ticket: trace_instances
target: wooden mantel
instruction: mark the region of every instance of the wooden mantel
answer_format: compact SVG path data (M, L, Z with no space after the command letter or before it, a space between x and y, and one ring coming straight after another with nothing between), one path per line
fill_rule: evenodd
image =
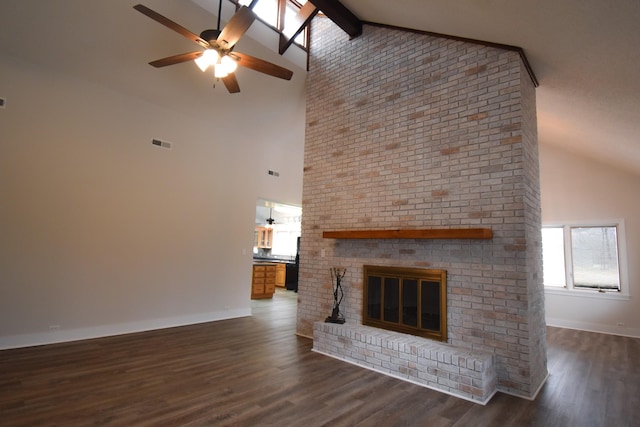
M445 229L407 229L385 230L359 230L323 231L323 238L342 239L492 239L493 233L491 229L485 228L449 228Z

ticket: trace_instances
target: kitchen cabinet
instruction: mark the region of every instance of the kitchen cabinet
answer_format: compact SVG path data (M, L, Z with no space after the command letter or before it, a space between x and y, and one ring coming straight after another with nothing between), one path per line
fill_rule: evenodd
M282 263L278 264L276 264L276 280L275 285L279 287L285 287L286 277L286 265Z
M255 238L254 245L259 248L272 249L273 232L273 228L263 227L255 227Z
M261 299L272 298L275 289L277 272L277 264L271 263L257 263L253 265L251 293L251 299Z

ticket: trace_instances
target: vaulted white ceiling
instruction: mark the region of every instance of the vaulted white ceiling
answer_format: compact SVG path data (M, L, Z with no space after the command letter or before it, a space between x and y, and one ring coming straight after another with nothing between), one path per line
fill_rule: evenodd
M341 1L361 20L515 46L523 49L541 85L536 90L540 143L554 144L615 165L640 174L640 0L345 0Z
M540 83L537 92L539 139L542 144L554 144L640 174L640 24L640 0L396 0L341 0L361 20L515 46L523 49ZM152 69L146 62L163 57L192 50L194 44L131 9L134 4L141 2L195 32L214 26L215 18L208 10L207 3L218 4L213 0L1 0L0 5L0 53L136 94L153 102L184 110L185 113L227 114L234 108L243 108L249 96L264 92L287 91L287 83L249 70L240 70L237 75L243 94L227 95L222 87L212 89L195 68L182 64L159 70ZM238 45L238 49L294 70L294 79L305 78L300 62L288 56L282 57L249 38L273 37L261 31L257 22Z
M204 74L191 62L157 69L147 64L152 60L201 49L198 45L133 9L134 4L141 3L197 34L206 29L215 29L217 17L202 6L213 2L217 14L217 0L45 0L0 0L0 57L14 58L46 71L85 80L142 98L153 103L187 115L200 117L214 124L224 122L225 118L242 116L257 122L268 119L270 112L263 107L280 99L282 93L295 90L303 86L240 67L236 73L241 93L230 95L220 81L213 89L214 78L211 73ZM236 50L274 63L294 71L293 80L305 82L306 77L305 64L279 55L251 38L264 24L254 23L247 34L236 46ZM223 0L222 25L232 16L235 10L230 2ZM277 47L277 34L271 30L265 37L273 37ZM12 108L10 98L6 108ZM0 98L2 85L6 82L0 82Z

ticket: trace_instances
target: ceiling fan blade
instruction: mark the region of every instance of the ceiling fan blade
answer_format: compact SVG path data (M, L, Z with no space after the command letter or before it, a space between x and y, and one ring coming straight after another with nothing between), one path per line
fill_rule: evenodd
M229 93L236 93L240 92L240 90L238 82L234 73L231 73L227 75L228 76L222 78L222 80Z
M277 65L255 57L237 52L233 52L229 55L237 59L238 65L266 74L283 79L288 80L292 79L293 72Z
M137 4L133 8L159 23L180 34L192 41L205 48L207 48L210 46L208 42L203 39L180 25L156 12L141 4Z
M239 40L253 23L256 18L256 16L252 10L245 6L242 6L232 17L217 38L217 42L220 47L224 49L231 49Z
M200 51L185 53L164 58L150 62L149 64L157 68L176 64L193 60L201 56L204 52Z

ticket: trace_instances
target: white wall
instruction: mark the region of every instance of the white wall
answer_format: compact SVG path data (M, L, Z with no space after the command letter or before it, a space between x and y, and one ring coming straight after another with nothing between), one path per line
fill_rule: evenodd
M542 214L543 224L550 224L623 219L625 224L629 291L630 299L615 299L597 294L590 297L546 292L546 316L548 325L640 337L640 265L637 261L640 257L640 176L631 174L622 169L571 153L554 146L540 144Z
M277 84L251 96L237 94L234 111L223 114L188 115L111 88L0 53L0 96L7 98L7 107L0 110L0 348L34 345L249 315L253 234L256 197L264 197L301 205L302 165L304 138L304 76L296 76L284 93ZM151 146L152 137L173 142L172 151ZM267 169L279 170L280 178L268 176Z

